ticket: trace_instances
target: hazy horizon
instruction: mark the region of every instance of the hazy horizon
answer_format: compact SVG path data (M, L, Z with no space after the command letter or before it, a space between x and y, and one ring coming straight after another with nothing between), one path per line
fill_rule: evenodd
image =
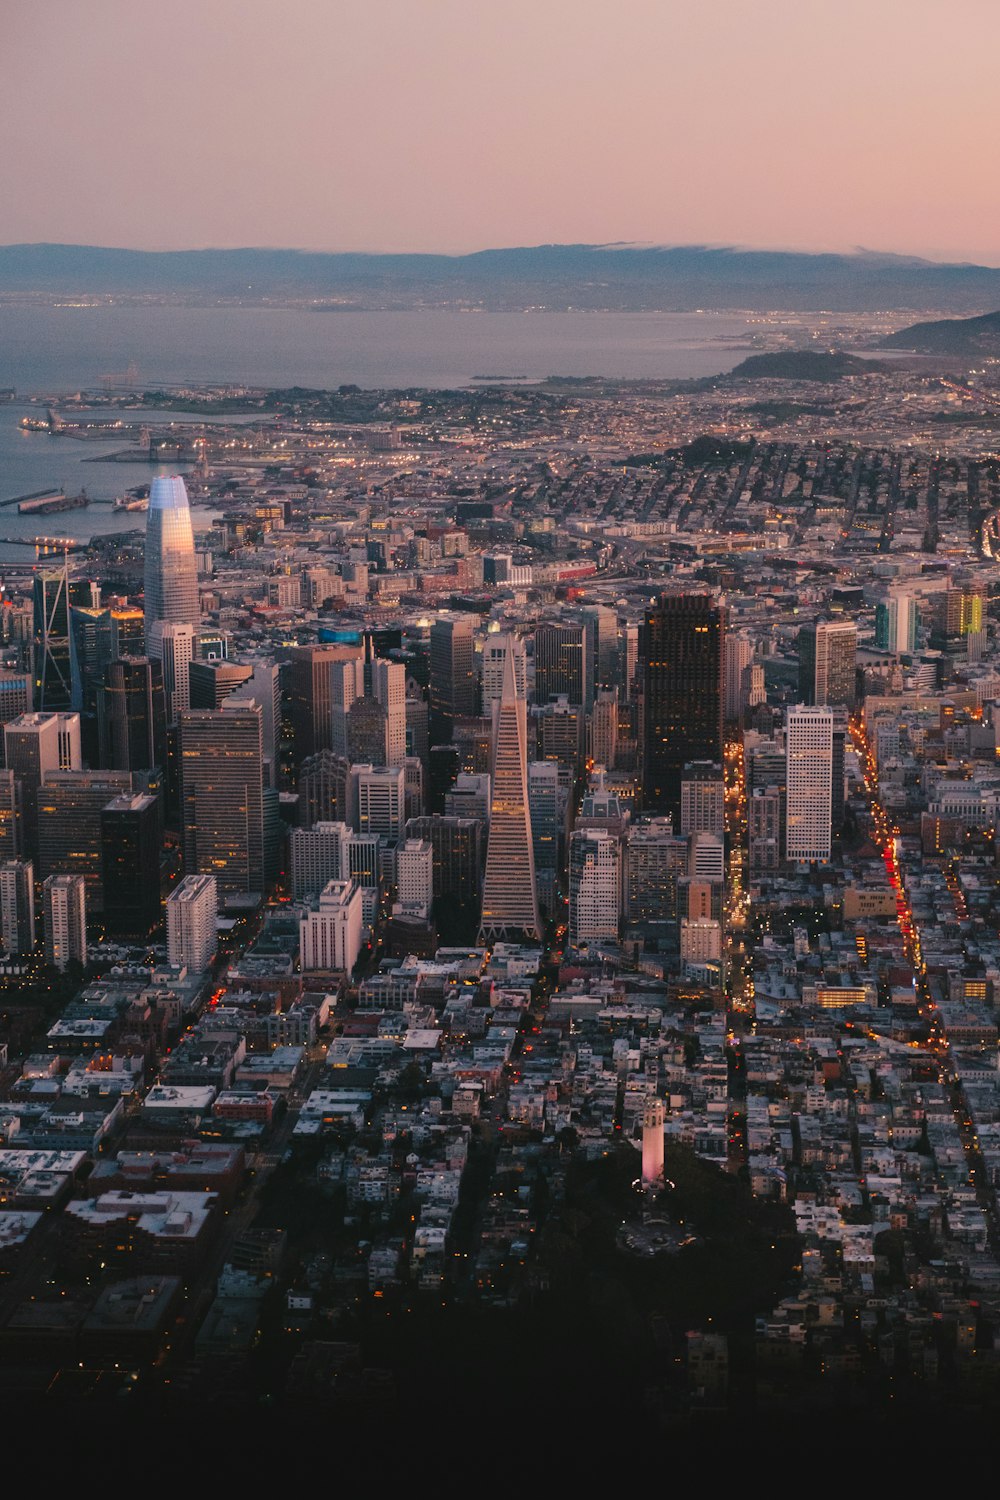
M348 249L335 246L308 246L282 242L245 244L194 243L174 246L99 243L79 240L0 241L0 250L44 248L121 251L145 254L163 254L251 252L314 255L401 256L409 255L460 259L471 256L520 250L585 248L593 250L684 251L716 251L736 254L842 256L860 259L881 259L975 266L1000 269L1000 254L993 260L925 255L905 249L879 249L858 245L839 249L831 246L806 247L789 244L753 244L730 240L709 243L690 241L681 242L620 240L593 242L548 241L477 245L467 250L430 249L411 251L364 247Z
M993 63L1000 40L1000 8L979 0L772 0L758 7L722 0L709 9L684 0L512 0L501 10L470 7L461 0L374 0L364 8L321 0L218 0L206 8L196 0L95 0L87 6L39 7L28 0L8 0L0 75L0 128L19 145L0 162L4 241L157 249L298 246L306 251L464 255L485 247L551 244L730 245L849 254L855 246L943 261L1000 266L1000 219L994 207Z

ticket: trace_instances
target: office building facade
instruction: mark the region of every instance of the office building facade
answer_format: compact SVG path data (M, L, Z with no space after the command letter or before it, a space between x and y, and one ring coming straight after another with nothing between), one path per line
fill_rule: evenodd
M221 894L263 892L265 886L262 713L255 703L239 702L215 711L189 710L180 714L178 731L180 795L184 865L187 874L214 874Z
M436 619L431 626L429 638L429 681L430 735L432 743L443 743L451 739L454 720L474 715L476 706L476 685L474 640L475 622L471 616L455 615Z
M0 863L0 933L4 949L9 955L20 955L31 953L35 944L34 872L32 862L13 859Z
M111 662L107 669L106 684L101 695L100 729L101 765L114 769L136 771L167 767L167 719L161 662L153 657L124 657Z
M822 706L799 706L788 709L786 723L786 854L789 861L827 862L830 858L832 833L833 712Z
M643 807L646 812L679 814L684 766L689 762L706 760L722 763L723 743L725 608L707 594L665 596L645 614L640 646L643 693Z
M88 909L97 913L104 912L102 836L102 811L110 800L132 791L132 779L129 771L55 771L46 773L37 795L37 835L38 873L42 880L54 875L70 874L83 876L86 885Z
M594 698L594 673L592 651L592 638L583 622L544 621L538 624L534 638L535 702L544 705L553 698L563 696L573 705L588 709Z
M336 971L351 973L361 952L363 923L361 890L352 879L330 881L321 893L314 907L303 913L300 920L300 958L302 971Z
M74 713L51 713L36 712L23 715L4 726L6 768L12 771L19 788L22 822L21 849L33 855L38 845L38 791L44 777L50 772L61 770L80 770L82 762L80 716Z
M167 723L173 726L179 713L190 707L190 670L197 646L197 638L194 626L184 622L157 622L147 635L147 653L161 661Z
M600 940L616 940L619 933L621 898L621 844L619 838L610 832L590 828L572 832L569 847L569 940L574 947Z
M216 953L217 943L218 888L214 876L202 874L185 877L169 895L166 904L167 948L169 964L179 967L185 967L193 972L202 972L208 969Z
M152 795L125 793L109 801L101 811L101 860L105 926L108 932L120 936L146 937L161 921L160 854L160 829L157 799Z
M805 705L845 705L852 708L856 700L857 627L852 621L821 621L802 628L798 636L800 695Z
M43 882L43 908L46 964L63 971L72 963L87 964L86 887L82 875L55 875Z

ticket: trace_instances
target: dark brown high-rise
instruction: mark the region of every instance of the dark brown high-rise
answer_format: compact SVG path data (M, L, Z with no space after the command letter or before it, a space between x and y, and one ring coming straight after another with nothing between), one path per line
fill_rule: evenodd
M643 808L650 813L673 813L677 827L684 765L691 760L722 761L723 736L725 608L707 594L665 595L646 612L640 638L640 651L643 692Z
M309 645L292 647L289 651L289 662L283 673L288 715L293 731L296 763L319 752L332 748L333 710L335 705L333 671L335 664L360 659L364 651L360 645Z
M106 675L106 684L98 701L102 766L131 771L165 768L167 761L166 710L161 660L145 657L124 657L109 663Z

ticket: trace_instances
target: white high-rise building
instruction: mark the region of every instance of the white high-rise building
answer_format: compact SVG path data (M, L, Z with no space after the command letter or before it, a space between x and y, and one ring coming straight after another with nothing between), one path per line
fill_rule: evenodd
M51 875L43 884L45 951L46 964L64 970L74 961L85 965L87 960L86 911L86 887L83 875Z
M719 962L722 957L722 927L719 921L708 918L683 918L680 923L680 955L683 963L688 964L700 965Z
M765 703L767 698L765 671L763 664L752 662L743 672L743 695L747 707L752 708Z
M386 765L393 767L401 766L406 758L406 668L400 663L377 658L370 663L372 695L386 711Z
M217 950L217 925L218 903L217 883L214 876L203 874L185 877L166 900L166 915L168 960L171 965L188 968L191 972L202 972L208 969Z
M384 748L384 764L392 767L401 766L406 757L406 670L403 664L372 656L370 639L366 646L365 656L352 660L334 661L329 665L331 705L330 743L334 753L350 757L351 747L350 710L359 699L367 696L375 700L385 712Z
M721 882L725 879L725 859L724 840L719 836L703 832L691 834L689 841L688 862L688 874L694 879Z
M345 878L350 874L348 849L352 836L350 828L344 821L325 821L316 823L309 829L293 829L289 836L289 859L292 897L298 900L317 894L332 880Z
M831 855L832 823L833 714L828 707L799 705L788 709L786 720L786 854L789 861L827 862Z
M21 803L22 829L18 842L22 851L37 852L39 788L48 774L59 771L79 771L82 767L80 717L78 713L34 712L21 715L3 726L6 768L13 773Z
M352 781L356 786L356 794L351 801L357 809L357 831L362 834L377 834L392 839L402 837L405 821L405 773L403 767L375 767L368 764L352 766Z
M618 662L619 684L622 690L623 699L630 699L638 665L639 641L639 624L627 621L620 623L618 633Z
M152 658L161 660L167 721L170 725L175 722L179 713L190 707L190 668L195 655L197 639L194 627L190 623L158 621L146 627L147 654Z
M482 652L482 712L484 717L492 717L493 707L501 699L504 662L509 642L513 657L516 688L520 696L527 698L527 669L524 643L512 634L494 633L487 636Z
M35 712L23 714L3 726L4 732L6 765L18 775L41 778L49 770L82 770L80 716L76 713Z
M0 924L3 946L8 955L31 953L35 943L35 919L33 865L31 861L9 860L0 865Z
M571 836L569 855L569 939L574 946L601 939L618 939L621 901L620 869L621 865L621 846L619 838L612 833L593 828L575 831Z
M483 773L459 772L453 787L445 795L445 815L450 816L473 817L479 819L486 829L489 822L491 799L490 775Z
M744 674L753 661L754 643L751 637L743 633L732 633L725 639L724 656L725 684L724 689L725 698L724 709L726 721L738 721L746 704L745 686L746 680Z
M356 963L361 949L363 920L361 890L353 880L331 880L320 894L317 905L303 914L300 920L300 957L302 971L329 970L351 973Z
M694 762L685 767L681 787L680 832L684 835L705 832L721 838L725 830L725 791L722 768L713 762Z
M744 710L745 702L745 678L744 674L754 657L754 644L750 636L740 633L726 635L726 720L737 720Z
M147 637L149 642L153 626L159 622L184 623L197 627L200 617L199 596L192 524L188 498L183 480L180 476L156 477L152 482L147 517L144 586L144 609Z
M332 661L329 666L331 707L330 746L334 753L343 756L348 756L348 712L355 700L363 695L364 685L364 662L360 659Z
M405 914L426 919L430 914L433 897L433 849L429 840L407 839L397 854L397 886L399 906Z
M916 599L907 592L893 589L889 592L884 600L877 602L875 620L875 648L898 654L913 654L916 649L918 611Z

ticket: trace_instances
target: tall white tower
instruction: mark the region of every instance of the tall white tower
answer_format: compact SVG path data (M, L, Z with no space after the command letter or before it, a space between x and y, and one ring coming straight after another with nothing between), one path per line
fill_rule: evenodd
M45 952L46 963L65 971L71 961L85 965L87 961L86 904L85 878L81 875L52 875L43 882Z
M788 709L786 720L786 852L789 862L806 861L827 862L831 855L832 822L833 713L828 707L799 705Z
M179 476L157 477L152 483L147 518L144 587L144 610L148 643L154 626L159 622L198 624L200 615L193 533L189 504L183 479Z
M620 911L620 841L616 834L595 828L574 831L570 839L569 866L569 939L574 946L603 939L615 940L619 933Z
M401 766L406 758L406 670L403 664L375 658L371 663L371 694L385 709L387 722L386 729L386 764L391 767Z
M739 720L745 704L744 685L744 673L753 661L754 643L750 636L742 633L728 635L725 642L724 664L725 668L725 703L724 710L727 721Z
M665 1109L664 1102L660 1098L652 1097L646 1100L643 1112L642 1155L642 1179L644 1184L650 1186L662 1181L664 1174L664 1137Z
M33 865L31 861L9 860L0 865L0 928L4 949L10 954L30 953L35 945L35 918Z
M180 622L156 621L150 626L147 619L146 638L148 656L160 660L162 667L167 723L175 723L179 713L190 708L190 670L196 647L195 629L190 623Z
M193 972L207 971L217 949L218 892L216 878L211 875L201 874L186 876L170 894L165 904L168 958L172 965L186 967Z

